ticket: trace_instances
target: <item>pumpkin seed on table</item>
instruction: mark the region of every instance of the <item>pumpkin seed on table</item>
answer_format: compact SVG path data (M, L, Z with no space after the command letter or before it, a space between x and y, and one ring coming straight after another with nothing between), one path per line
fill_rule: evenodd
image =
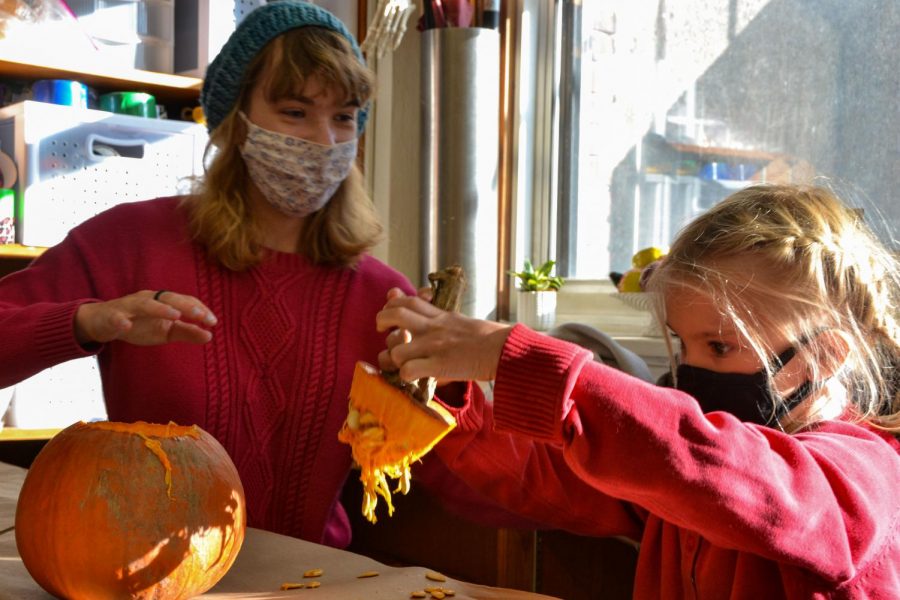
M308 588L317 588L321 585L319 581L311 581L305 586Z
M425 577L431 581L444 582L446 581L446 577L441 574L436 572L429 571L425 573Z
M358 577L356 578L367 578L376 577L380 575L377 571L366 571L356 576Z
M323 575L323 570L318 568L314 569L311 569L304 572L303 577L306 578L319 577Z
M294 583L289 582L281 584L280 589L284 591L295 589L301 589L307 586L305 583Z
M429 594L434 598L439 598L450 597L455 596L455 591L451 589L447 588L440 587L434 586L424 587L424 593Z
M423 591L415 591L410 594L410 598L426 598L427 594Z

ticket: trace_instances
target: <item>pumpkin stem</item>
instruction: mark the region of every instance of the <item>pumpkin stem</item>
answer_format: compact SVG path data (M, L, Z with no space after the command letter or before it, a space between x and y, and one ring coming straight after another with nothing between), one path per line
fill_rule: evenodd
M429 274L428 278L432 288L432 297L431 304L445 311L457 312L460 307L463 294L466 288L466 279L462 267L458 265L454 265ZM422 378L414 382L405 382L401 380L398 371L382 371L382 375L387 382L408 394L412 398L423 404L428 404L433 398L437 381L433 378Z

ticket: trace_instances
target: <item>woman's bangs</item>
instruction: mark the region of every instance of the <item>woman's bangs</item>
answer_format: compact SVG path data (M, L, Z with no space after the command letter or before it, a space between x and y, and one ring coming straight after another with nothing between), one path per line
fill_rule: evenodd
M269 94L277 98L300 95L311 75L318 77L322 84L337 91L342 98L348 101L355 100L362 106L369 100L374 82L370 71L356 58L347 42L338 34L321 28L304 28L290 32L285 36L276 60L270 66Z

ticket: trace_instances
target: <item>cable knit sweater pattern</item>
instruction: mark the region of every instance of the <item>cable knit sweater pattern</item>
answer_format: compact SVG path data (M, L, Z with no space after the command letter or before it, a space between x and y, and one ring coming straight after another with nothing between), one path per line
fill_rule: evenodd
M140 290L164 289L195 296L206 304L218 318L212 341L204 345L178 344L144 347L113 341L97 351L109 419L119 421L175 422L202 426L225 446L237 466L246 492L250 525L341 547L349 542L349 523L337 500L351 463L349 449L336 439L347 410L347 396L355 360L376 361L385 337L375 330L375 317L391 287L414 291L406 278L371 257L364 257L355 269L317 266L296 254L275 253L261 264L245 272L231 272L211 263L197 245L189 241L186 216L177 197L120 205L75 228L61 244L48 250L28 268L0 280L0 328L8 342L0 347L0 387L8 386L58 362L89 355L74 339L72 323L76 309L83 302L114 299Z
M624 535L641 543L634 593L635 599L718 598L734 599L900 598L900 445L893 436L840 420L794 435L740 421L725 412L702 414L696 401L677 390L653 386L591 360L591 353L580 347L536 333L519 324L508 338L498 369L492 404L473 391L457 414L460 426L437 446L437 451L455 473L502 505L544 525L595 536Z

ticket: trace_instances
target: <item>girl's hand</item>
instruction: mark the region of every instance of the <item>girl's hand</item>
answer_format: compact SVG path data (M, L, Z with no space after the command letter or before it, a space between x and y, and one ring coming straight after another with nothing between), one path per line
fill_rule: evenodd
M376 317L378 331L394 330L387 337L388 349L379 354L379 365L386 370L399 370L402 380L410 381L423 377L432 377L442 380L494 380L501 352L512 326L467 317L458 313L442 311L420 297L410 297L395 289L388 292L388 302Z
M158 345L172 342L207 343L213 335L206 328L216 325L217 319L207 307L194 297L168 291L160 293L154 298L157 292L145 290L126 296L105 302L81 304L76 312L74 326L77 341L82 345L120 340L137 345Z

